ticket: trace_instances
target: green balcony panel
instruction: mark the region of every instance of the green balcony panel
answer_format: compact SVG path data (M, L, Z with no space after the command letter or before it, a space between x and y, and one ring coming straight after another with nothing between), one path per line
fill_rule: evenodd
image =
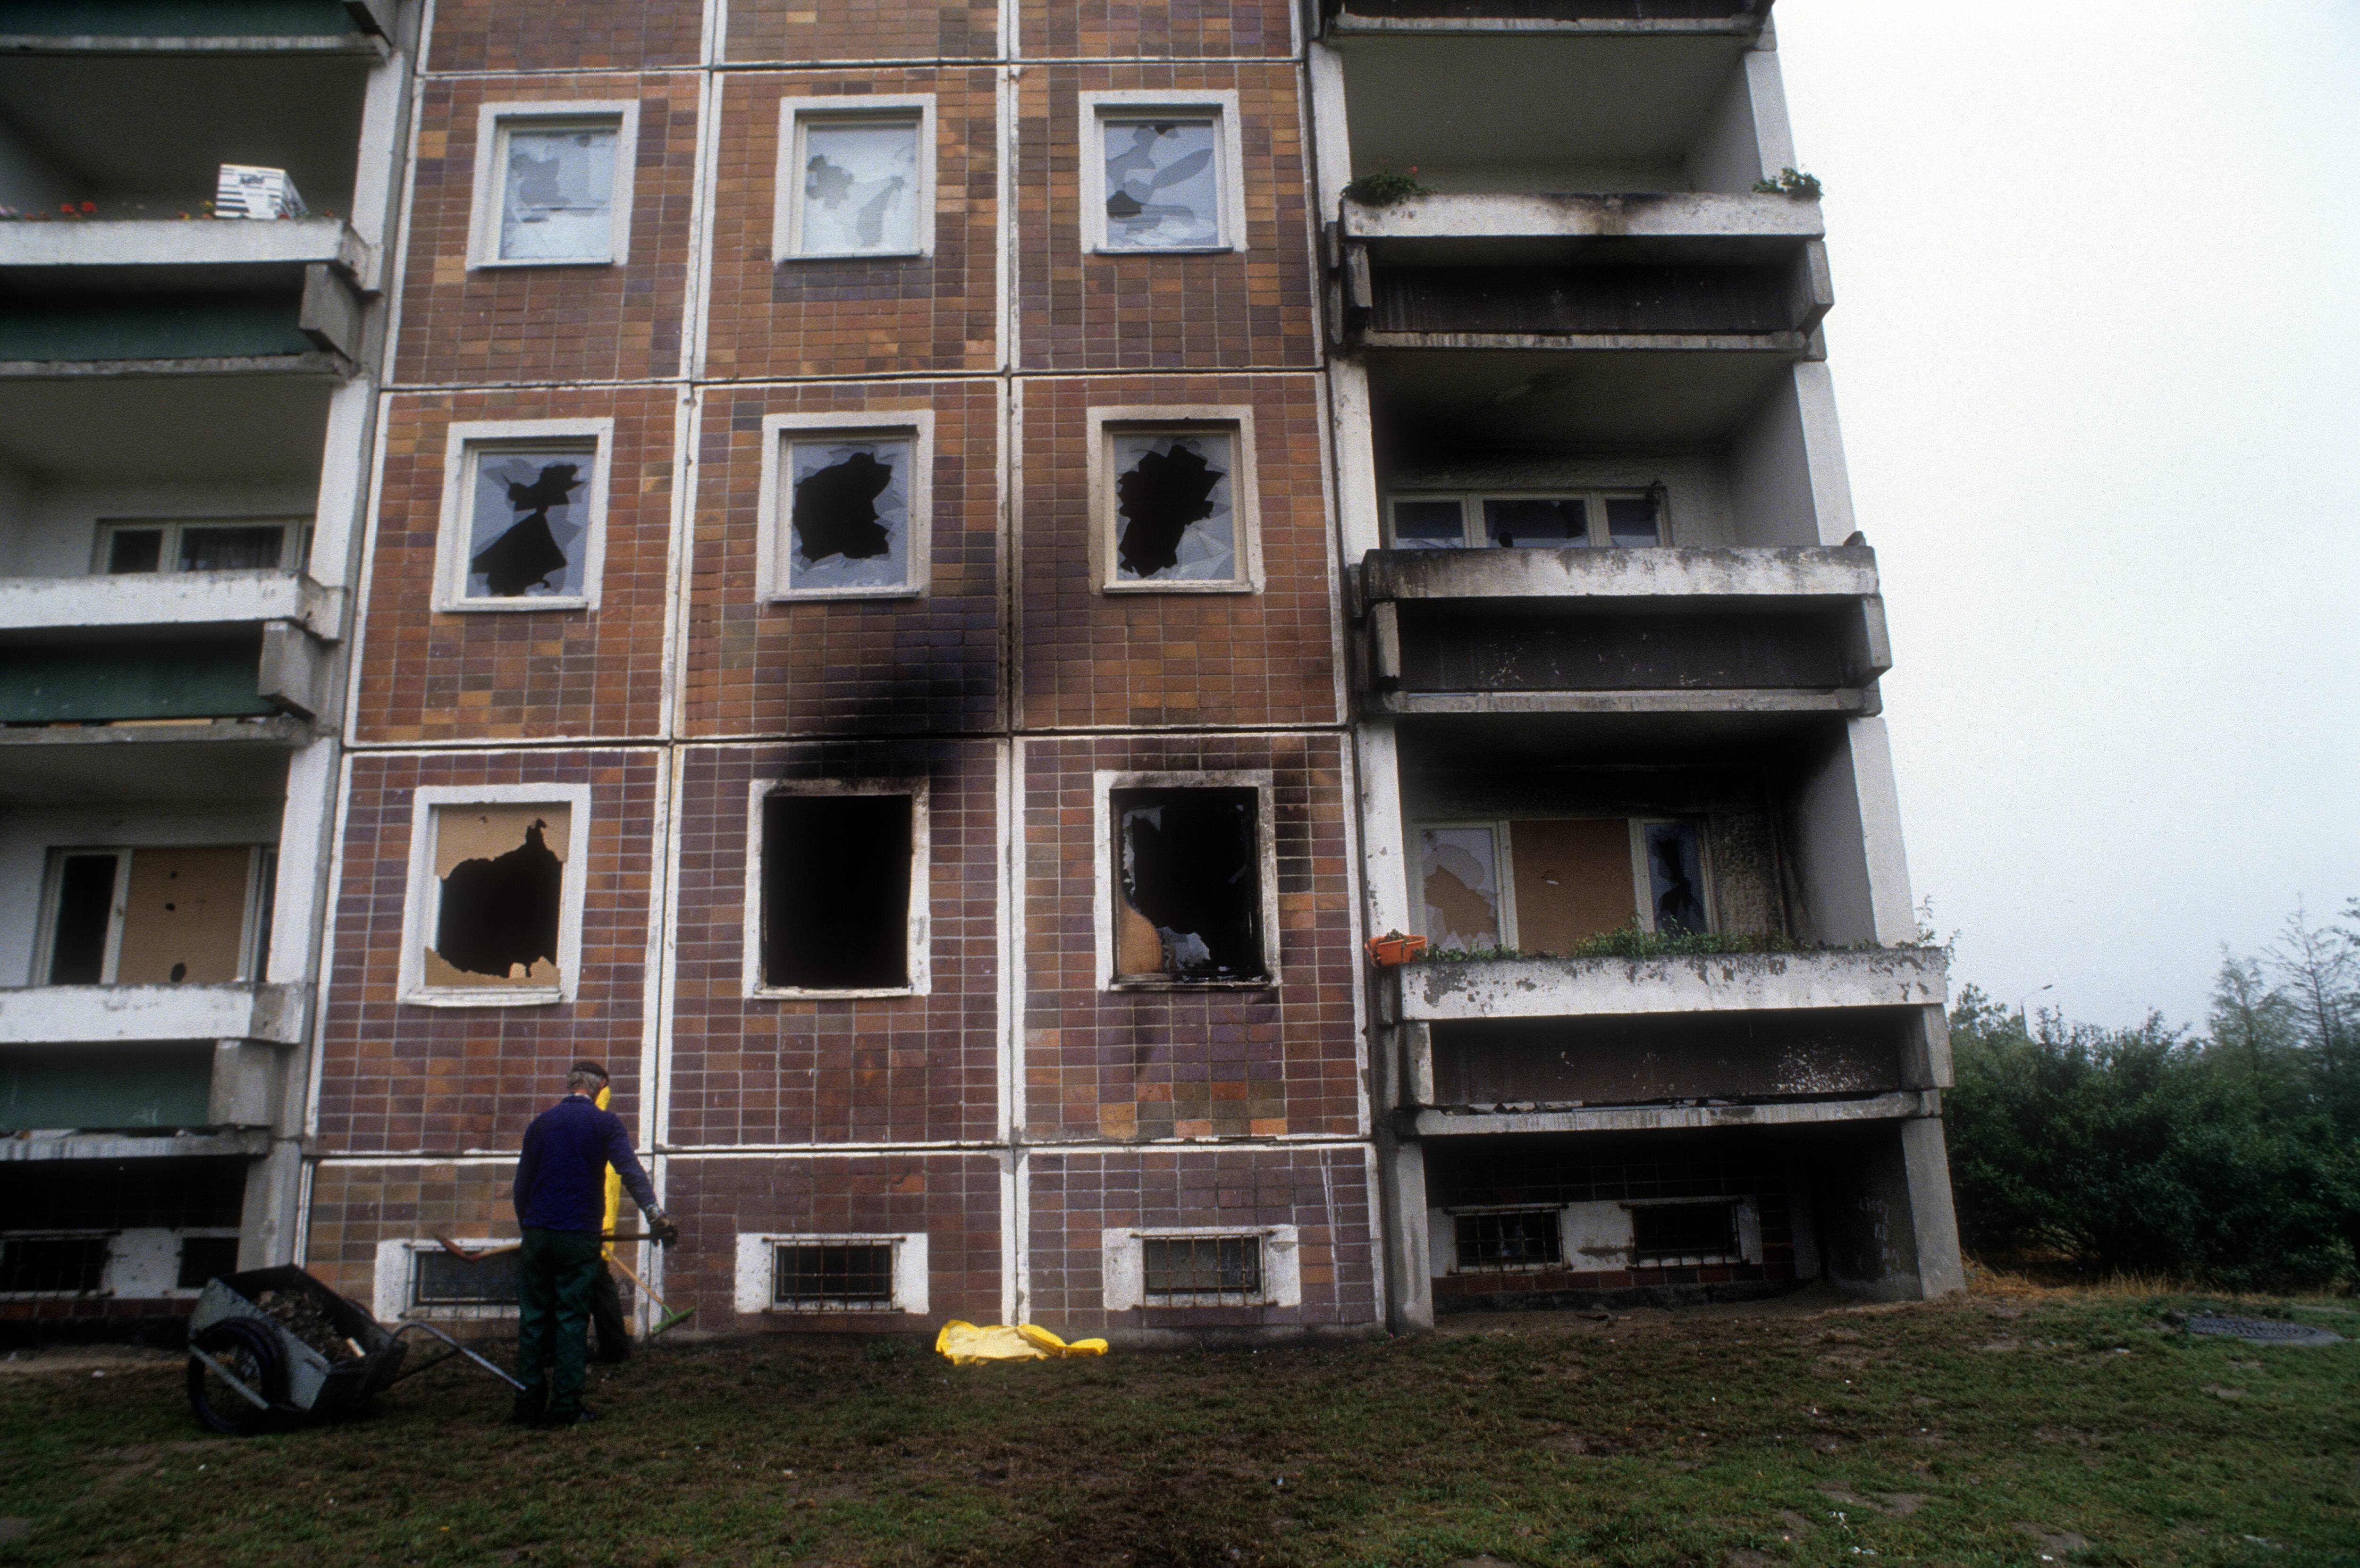
M179 38L329 37L355 31L342 0L12 0L0 7L0 34L31 37Z
M161 719L203 719L264 715L277 711L257 693L259 636L245 638L0 648L0 723L25 724Z
M213 1045L210 1040L134 1047L46 1046L11 1048L0 1052L0 1131L158 1129L191 1128L208 1127Z
M273 356L313 354L318 349L298 324L300 299L296 293L111 296L100 299L19 295L0 302L0 361L73 362Z

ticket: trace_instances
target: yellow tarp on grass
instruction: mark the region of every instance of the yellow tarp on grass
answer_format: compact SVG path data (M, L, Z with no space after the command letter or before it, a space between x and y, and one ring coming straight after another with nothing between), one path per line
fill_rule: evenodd
M1103 1338L1089 1338L1068 1343L1052 1332L1032 1324L978 1326L957 1319L945 1323L938 1335L935 1349L959 1367L992 1361L1104 1355L1109 1346Z

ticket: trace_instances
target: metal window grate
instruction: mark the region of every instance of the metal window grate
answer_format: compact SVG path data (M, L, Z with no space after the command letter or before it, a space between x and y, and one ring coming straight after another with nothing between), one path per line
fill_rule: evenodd
M512 1251L473 1261L445 1252L420 1250L414 1254L411 1305L417 1307L511 1307L517 1304L517 1269L520 1254Z
M201 1290L213 1278L236 1272L239 1237L232 1236L184 1236L180 1242L176 1288L182 1290Z
M862 1311L890 1309L893 1306L894 1247L890 1242L852 1244L780 1244L775 1248L772 1300L774 1307L802 1311Z
M9 1238L0 1245L0 1294L86 1294L101 1290L108 1251L108 1238L104 1236Z
M1464 1214L1454 1216L1457 1269L1463 1272L1535 1271L1559 1268L1563 1260L1559 1211L1552 1208L1503 1212Z
M1644 1266L1684 1266L1740 1261L1734 1203L1645 1204L1633 1208L1634 1264Z
M1262 1295L1262 1238L1257 1236L1142 1238L1143 1296L1148 1304L1186 1306L1251 1304Z

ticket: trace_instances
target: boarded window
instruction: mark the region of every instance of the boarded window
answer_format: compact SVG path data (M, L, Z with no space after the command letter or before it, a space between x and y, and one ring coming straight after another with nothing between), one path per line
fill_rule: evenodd
M606 261L613 256L612 224L618 125L612 123L592 125L503 125L500 165L502 186L498 255L501 259Z
M1510 826L1519 945L1535 951L1563 953L1578 942L1630 924L1636 909L1631 856L1631 833L1625 819L1514 821Z
M542 597L580 598L585 594L590 489L596 452L595 442L574 441L469 446L472 480L468 492L467 566L464 596L474 601Z
M517 1304L517 1275L520 1253L505 1252L473 1260L442 1250L419 1250L412 1254L411 1302L412 1307L508 1307Z
M894 1247L890 1243L805 1244L780 1244L774 1249L772 1304L780 1308L806 1311L886 1311L893 1306Z
M761 975L765 986L810 990L900 989L911 985L911 920L914 833L912 796L898 794L807 794L781 792L764 798L761 855Z
M1262 980L1269 974L1263 948L1256 791L1250 788L1115 789L1110 800L1114 827L1116 978L1212 983Z
M787 471L790 547L785 552L786 590L799 592L905 587L912 581L912 468L915 443L908 439L841 439L790 441Z
M799 119L803 177L798 194L794 254L807 256L915 253L919 248L921 179L921 123L914 114L885 118L807 117Z
M433 815L434 875L439 885L431 942L424 955L424 979L429 986L458 988L548 988L560 985L559 953L565 856L569 852L572 807L564 802L438 806Z
M1436 947L1467 950L1498 945L1561 955L1589 939L1628 927L1666 933L1710 930L1700 828L1690 822L1638 822L1612 819L1526 819L1500 823L1429 824L1416 830L1421 859L1423 931Z
M1106 117L1100 121L1104 161L1105 244L1108 249L1148 251L1215 248L1222 246L1218 125L1212 118Z
M1426 934L1436 947L1476 952L1502 945L1500 895L1496 861L1496 836L1491 825L1469 827L1432 827L1420 830Z
M1142 1239L1142 1298L1150 1305L1191 1306L1251 1304L1262 1294L1262 1236L1248 1235L1221 1236L1146 1237Z
M1560 1267L1563 1259L1560 1211L1551 1208L1504 1212L1462 1214L1454 1216L1456 1268L1460 1272L1535 1271Z
M180 1239L176 1289L200 1290L213 1279L236 1272L240 1238L234 1236L185 1236Z
M1235 438L1229 431L1115 431L1109 434L1115 484L1116 581L1235 583L1242 580L1233 484Z
M108 1253L108 1239L102 1236L11 1237L0 1242L0 1294L85 1294L101 1289Z
M1651 822L1644 825L1645 854L1653 906L1653 927L1660 932L1699 932L1708 929L1699 837L1694 824L1682 822Z
M234 982L241 978L255 855L249 845L198 848L142 848L133 852L115 981L128 985Z
M1740 1255L1734 1203L1644 1204L1631 1209L1633 1229L1633 1258L1637 1265L1694 1265L1737 1260Z

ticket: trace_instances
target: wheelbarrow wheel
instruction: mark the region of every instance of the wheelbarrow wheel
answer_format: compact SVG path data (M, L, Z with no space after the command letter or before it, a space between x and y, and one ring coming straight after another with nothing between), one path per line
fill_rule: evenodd
M219 1361L249 1388L278 1408L285 1398L287 1371L283 1351L274 1335L259 1325L238 1318L214 1324L193 1338L191 1344ZM279 1410L261 1410L192 1355L188 1365L187 1388L191 1407L202 1425L213 1432L235 1436L253 1435L279 1423Z

